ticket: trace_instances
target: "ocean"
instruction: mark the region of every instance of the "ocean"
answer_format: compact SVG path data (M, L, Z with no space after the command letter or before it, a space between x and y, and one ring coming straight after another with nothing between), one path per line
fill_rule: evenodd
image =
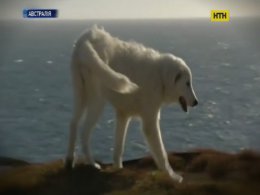
M187 114L182 111L179 105L168 106L162 107L161 122L162 134L167 151L188 151L200 148L207 148L230 152L235 152L246 149L260 150L260 144L260 20L252 18L236 18L226 23L212 23L207 19L151 20L70 20L66 21L58 20L48 20L43 21L31 19L16 21L0 21L0 28L0 156L7 156L33 162L44 162L64 158L66 153L68 138L68 129L72 111L72 91L70 75L70 61L73 43L85 29L97 24L102 26L113 35L124 40L133 40L163 52L171 53L184 59L190 67L193 73L193 85L199 100L199 105ZM105 162L111 162L112 158L114 135L113 131L115 120L113 108L108 104L92 136L92 148L95 159ZM130 124L125 147L124 159L133 159L147 155L149 151L145 144L138 119ZM76 149L78 155L82 155L78 145Z

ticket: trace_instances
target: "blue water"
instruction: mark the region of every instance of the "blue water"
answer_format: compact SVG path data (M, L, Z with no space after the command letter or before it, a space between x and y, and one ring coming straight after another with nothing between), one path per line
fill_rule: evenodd
M207 20L181 20L99 21L38 21L0 22L0 29L0 156L7 156L35 162L48 161L64 157L66 152L68 136L68 129L72 108L72 94L69 65L73 42L84 29L96 23L104 26L107 31L124 40L134 40L164 52L170 52L183 58L189 65L193 73L194 87L199 99L199 105L187 114L181 111L178 105L162 108L161 125L163 138L168 151L185 151L197 148L210 148L233 152L243 149L260 149L260 44L259 36L260 32L260 19L235 19L228 23L211 23ZM113 110L108 104L102 117L93 134L92 144L95 158L107 162L111 161L113 149L113 139L114 116ZM131 123L128 133L125 154L125 159L136 158L147 154L148 150L141 135L139 122L136 120ZM80 148L76 147L79 154Z

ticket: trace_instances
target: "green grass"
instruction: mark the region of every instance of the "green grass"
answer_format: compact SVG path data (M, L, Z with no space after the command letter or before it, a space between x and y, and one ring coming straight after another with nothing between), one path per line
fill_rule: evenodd
M24 164L5 171L0 174L0 194L32 194L65 195L69 194L84 195L108 194L113 195L134 194L151 195L156 194L195 195L219 195L223 194L230 195L257 195L260 191L260 154L252 151L245 151L238 154L229 154L221 152L209 150L198 150L193 152L168 154L171 165L180 173L184 176L184 182L180 184L176 183L171 180L163 173L157 170L153 161L150 157L125 162L125 168L121 170L114 170L111 165L103 165L101 171L85 165L78 163L74 169L70 171L64 170L62 160L39 165L28 165Z

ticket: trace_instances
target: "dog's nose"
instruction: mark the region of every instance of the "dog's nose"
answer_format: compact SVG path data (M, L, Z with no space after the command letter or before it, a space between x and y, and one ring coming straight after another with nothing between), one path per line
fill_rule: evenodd
M196 98L195 101L194 101L192 106L194 107L194 106L198 105L198 102Z

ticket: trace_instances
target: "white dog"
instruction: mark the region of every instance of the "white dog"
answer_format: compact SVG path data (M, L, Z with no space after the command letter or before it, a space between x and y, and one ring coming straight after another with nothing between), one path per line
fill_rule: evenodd
M190 70L183 60L171 54L162 54L150 48L147 48L140 44L133 42L126 42L112 36L103 29L95 26L93 28L82 35L75 44L71 66L75 100L75 105L73 117L70 126L70 137L67 157L66 158L66 167L71 169L73 162L73 153L75 145L77 128L80 120L84 115L83 132L82 130L81 141L86 163L94 166L100 168L95 162L91 154L90 147L90 134L102 113L106 101L109 101L115 109L116 115L115 147L114 154L114 167L118 168L122 168L122 156L127 128L131 118L136 116L141 118L143 127L142 130L150 149L152 155L159 169L167 173L173 180L181 182L183 178L174 172L169 164L166 151L164 147L161 135L159 122L160 118L160 109L163 104L178 102L186 113L189 106L196 106L198 102L192 87L192 76Z

